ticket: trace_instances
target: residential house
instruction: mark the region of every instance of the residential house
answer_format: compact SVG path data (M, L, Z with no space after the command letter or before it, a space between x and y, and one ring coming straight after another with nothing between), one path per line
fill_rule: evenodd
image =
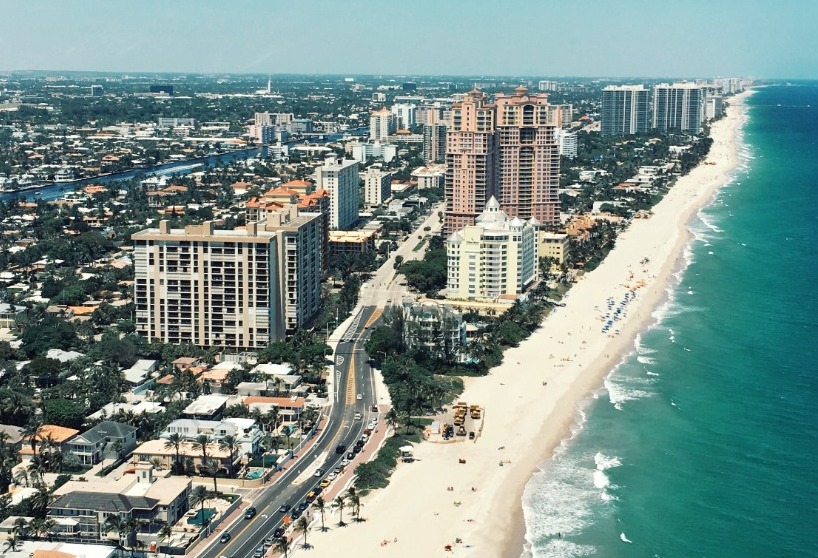
M81 434L73 438L68 445L69 450L77 456L83 465L94 465L105 459L111 459L115 460L133 450L136 444L136 438L137 428L126 424L105 420Z

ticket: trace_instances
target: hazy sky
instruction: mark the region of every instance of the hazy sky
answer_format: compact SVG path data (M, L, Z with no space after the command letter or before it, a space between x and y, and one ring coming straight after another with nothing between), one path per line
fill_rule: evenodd
M818 0L246 0L0 0L0 70L41 70L278 73L403 74L694 77L737 75L764 78L818 78Z

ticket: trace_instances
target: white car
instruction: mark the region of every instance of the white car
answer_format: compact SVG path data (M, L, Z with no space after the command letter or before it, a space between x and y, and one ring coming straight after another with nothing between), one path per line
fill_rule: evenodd
M356 400L362 400L362 394L360 393L358 393L356 398L358 399Z
M349 461L347 458L345 458L341 461L341 465L345 467L345 466L349 465L350 462Z
M327 477L328 480L332 481L336 479L338 475L333 470Z
M354 420L361 420L362 418L362 417L361 413L358 412L354 414Z

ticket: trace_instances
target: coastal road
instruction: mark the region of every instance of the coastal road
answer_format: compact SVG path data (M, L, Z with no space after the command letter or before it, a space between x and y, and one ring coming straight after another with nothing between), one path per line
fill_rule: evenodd
M258 498L251 503L259 513L251 520L240 519L213 536L199 556L203 558L217 558L221 556L240 558L251 558L256 550L282 525L287 514L277 511L284 504L296 507L336 467L360 438L370 419L377 418L377 413L371 411L372 406L377 404L374 379L364 345L371 331L380 321L384 306L401 300L407 289L397 280L394 268L395 257L399 255L406 260L422 258L428 246L428 241L421 249L415 250L420 241L418 237L436 234L442 226L437 213L446 206L441 204L432 208L431 212L362 287L357 310L348 328L341 333L334 354L333 379L334 389L332 406L323 431L319 432L317 442L307 450L309 454L289 463L287 469L273 477L272 485L262 490ZM231 534L231 540L224 544L218 542L219 536L225 533ZM339 444L347 447L343 454L335 453ZM319 468L325 472L321 477L312 475ZM356 458L348 467L355 467L359 463ZM362 419L354 419L355 413L361 413Z
M374 381L364 346L369 330L380 318L381 310L373 306L367 306L360 310L338 344L334 355L335 397L325 428L319 433L317 442L307 450L309 454L287 464L286 470L275 475L271 486L262 490L260 495L252 504L259 513L251 520L241 519L210 537L212 539L200 554L200 558L217 558L221 556L249 558L277 528L282 527L289 513L279 513L279 507L285 504L295 507L306 499L307 494L336 467L361 437L370 419L378 416L370 409L376 402ZM225 533L231 534L231 540L225 544L218 542L220 536ZM335 452L339 444L347 447L342 454ZM320 476L313 476L318 467L326 472ZM356 467L360 460L354 459L349 467ZM355 419L355 413L361 413L361 419Z

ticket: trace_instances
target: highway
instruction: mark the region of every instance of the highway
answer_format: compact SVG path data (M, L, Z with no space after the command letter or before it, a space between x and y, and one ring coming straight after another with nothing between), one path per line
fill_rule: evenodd
M369 420L378 417L370 408L377 404L373 374L363 347L370 331L380 319L383 308L393 300L399 301L406 288L395 280L394 260L399 254L405 260L422 258L426 248L414 250L419 240L418 235L435 234L441 227L437 213L443 206L436 206L431 213L362 287L359 299L359 308L347 329L341 332L334 356L333 400L328 418L313 445L300 451L310 453L287 463L284 471L272 477L270 486L261 489L258 497L249 504L257 509L257 515L251 520L239 519L232 524L226 523L216 534L211 534L202 550L197 554L201 558L216 558L223 556L234 558L252 558L255 552L276 529L284 525L284 520L290 513L279 513L279 508L285 504L295 507L306 500L306 496L337 466L362 436ZM226 543L219 543L219 537L228 532L232 538ZM343 454L335 453L339 443L347 447ZM357 455L348 467L353 468L359 464L360 460ZM325 473L318 478L312 474L320 467ZM361 413L362 418L357 421L354 417L355 413ZM429 233L423 230L430 226Z

